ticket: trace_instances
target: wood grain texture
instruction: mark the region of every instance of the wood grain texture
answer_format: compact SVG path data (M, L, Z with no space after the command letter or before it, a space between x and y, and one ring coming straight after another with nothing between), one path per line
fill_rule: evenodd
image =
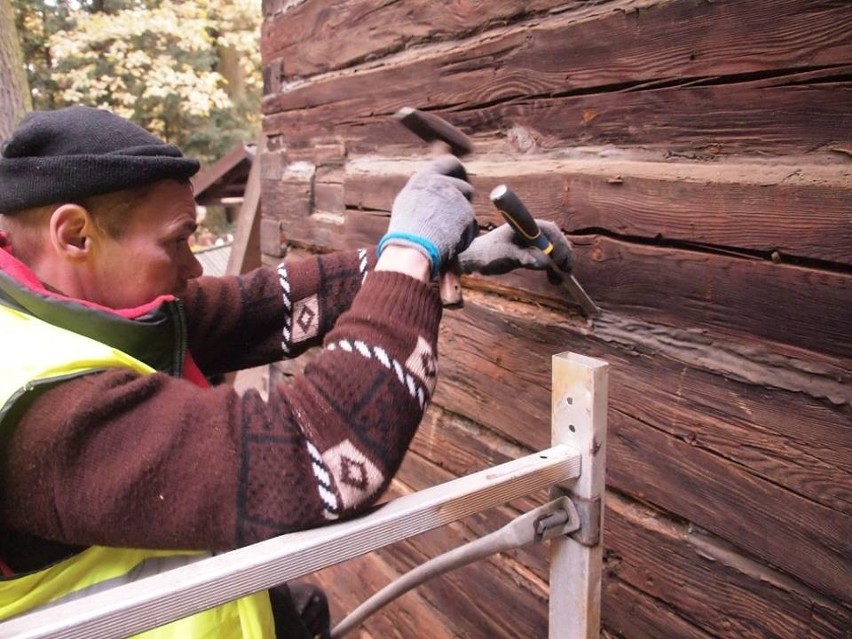
M842 1L812 0L804 13L801 0L763 0L744 3L593 1L555 2L551 0L385 3L380 7L366 0L354 2L306 2L292 10L267 19L263 24L262 51L264 61L286 56L290 76L307 76L348 66L354 62L383 57L421 44L425 54L449 40L462 50L447 61L461 68L479 69L495 85L505 86L504 95L527 95L534 86L539 94L555 87L570 89L669 78L695 78L830 64L843 57L849 60L848 41L851 28ZM489 38L483 43L475 35L489 27ZM772 20L773 29L765 29L766 20Z
M842 511L852 500L848 487L852 458L849 445L852 434L852 397L848 390L852 367L812 357L800 360L775 355L771 345L739 342L703 334L708 355L701 354L700 335L682 335L674 328L639 323L633 331L604 325L584 329L555 313L470 292L471 301L463 311L447 314L441 334L442 373L435 397L436 403L482 424L493 424L502 437L532 450L549 445L549 366L544 362L552 353L570 349L612 362L610 407L667 430L673 437L702 446L783 486ZM806 371L799 379L836 380L836 397L792 382L783 390L785 371ZM669 349L670 344L683 339L683 349ZM509 394L515 399L509 403L498 401Z
M466 308L444 315L440 337L440 377L434 401L391 492L404 493L549 445L551 354L570 350L607 360L610 366L609 482L603 607L606 636L696 639L758 637L833 639L847 635L852 619L852 550L848 538L852 496L852 89L852 7L842 0L625 0L480 2L266 0L263 49L267 80L263 127L272 137L264 174L264 219L272 254L283 244L310 252L370 245L385 231L392 198L427 157L426 147L391 119L402 105L424 108L446 117L472 137L476 151L466 163L477 191L475 211L483 229L501 222L486 195L499 182L511 184L537 216L558 223L575 244L577 278L605 312L591 324L539 272L465 278ZM530 548L429 585L395 605L369 631L374 636L544 637L547 562L541 551ZM538 495L376 554L360 568L373 574L323 579L345 599L365 583L376 584L434 553L489 530L544 498ZM301 369L296 362L281 369L287 376Z
M586 252L580 251L575 272L587 291L599 305L654 321L677 322L687 326L714 328L746 333L761 338L846 358L852 357L852 312L852 275L773 263L762 260L747 260L707 253L632 244L603 237L596 237Z
M333 625L338 623L371 595L399 576L398 572L376 553L372 553L317 573L307 580L323 588L328 595ZM448 618L424 599L421 593L415 591L392 603L378 614L367 619L361 628L353 632L352 637L399 638L427 636L443 639L452 639L456 636L452 630L453 620Z
M775 255L777 260L785 261L803 258L852 266L852 166L772 166L765 164L681 164L593 159L585 160L566 160L546 155L506 154L504 162L473 158L465 162L478 196L474 200L476 214L482 228L504 223L497 210L489 203L487 195L497 184L508 183L536 217L556 222L569 234L598 232L635 241L675 242L682 246L724 251L749 257ZM403 185L407 174L390 174L390 170L413 172L424 162L397 162L394 170L388 160L369 157L353 162L356 166L345 177L345 205L355 216L359 210L388 211L396 193Z
M601 7L595 16L563 14L506 31L468 38L454 47L425 48L351 72L328 74L264 98L264 131L284 135L293 145L353 124L362 140L403 141L404 136L360 129L379 114L390 115L403 105L458 111L453 105L466 104L454 121L476 133L499 129L504 136L518 127L543 148L585 144L611 144L654 148L680 156L713 158L732 153L762 154L783 150L812 151L828 145L849 145L849 66L852 62L847 45L852 35L847 9L835 2L811 3L805 13L800 0L777 3L765 1L756 3L656 3L637 11L608 11ZM702 39L688 34L699 21L704 26ZM771 19L773 30L753 28ZM619 42L619 47L601 46L602 42Z
M650 151L667 157L709 161L736 155L759 157L781 153L829 153L831 149L852 149L852 116L848 107L852 100L852 83L848 79L831 83L765 85L764 81L742 82L695 88L666 88L628 92L601 92L594 95L520 98L509 101L495 100L490 94L469 95L479 84L462 73L457 87L448 87L434 71L412 70L411 75L427 75L424 85L432 90L400 87L409 75L392 67L373 78L358 77L333 79L305 90L302 101L297 90L272 99L265 105L264 132L270 136L281 136L293 145L309 146L315 140L339 135L354 152L374 152L380 144L409 144L411 135L389 126L391 114L404 105L419 106L469 101L494 104L457 115L444 110L439 113L474 136L474 140L523 135L525 142L515 142L519 149L559 150L572 147L609 146ZM380 93L368 89L375 85L399 88Z
M744 259L703 252L635 244L599 236L574 238L575 274L593 300L607 313L696 330L709 329L778 343L846 359L852 357L852 344L848 337L852 332L852 276L818 269L775 264L770 261ZM562 294L540 274L528 274L492 278L507 284L507 291L533 291L553 298Z
M840 512L817 505L793 493L783 493L773 484L758 479L746 469L738 467L690 443L673 439L630 417L616 412L611 414L610 426L609 453L613 461L609 469L609 480L612 487L629 488L631 494L674 512L726 539L734 541L738 546L794 575L819 592L839 602L849 601L852 596L852 544L848 537L849 512ZM790 548L798 548L804 557L791 557ZM762 531L773 531L766 536Z
M824 404L801 410L803 420L809 414L824 425L811 431L798 420L789 424L780 409L796 396L780 393L777 411L762 407L778 393L699 374L695 379L708 387L689 393L689 380L694 374L688 361L669 363L667 378L661 374L666 368L654 358L640 358L595 344L596 340L561 329L554 321L540 323L527 317L484 309L469 295L464 311L445 318L441 381L434 401L443 407L485 424L497 424L504 438L540 449L548 439L548 372L542 364L548 353L570 348L611 362L609 478L612 486L678 513L810 583L813 587L843 602L848 595L846 581L852 568L845 556L852 556L844 531L852 496L844 487L820 498L820 489L831 484L850 486L850 457L844 451L834 463L814 461L815 449L849 450L852 438L850 405L835 410ZM717 416L709 420L703 413L713 397L718 397ZM786 550L790 545L811 550L793 555ZM693 406L690 397L699 391L705 398ZM760 530L775 530L770 539L763 539ZM729 419L742 426L723 429ZM768 421L756 421L750 407ZM820 427L827 441L818 444ZM795 438L799 442L790 448L787 442Z
M616 633L618 638L625 637L632 639L659 639L663 637L677 637L681 639L713 639L713 635L681 616L663 601L649 597L619 580L605 580L603 596L603 616L607 628Z
M607 550L605 590L605 617L611 627L631 637L712 637L732 639L775 637L779 639L795 639L802 636L825 639L841 638L852 620L850 611L818 597L763 565L740 555L739 551L697 528L667 519L662 513L639 505L615 493L607 495L605 542Z
M274 14L271 6L266 12L267 18L262 25L261 54L264 61L285 58L284 79L312 75L389 55L417 43L455 40L460 32L475 32L495 23L512 22L523 17L565 7L565 0L469 0L465 2L436 1L419 3L384 2L378 5L374 0L335 0L331 2L305 2L285 13ZM574 7L590 4L589 0L573 0Z

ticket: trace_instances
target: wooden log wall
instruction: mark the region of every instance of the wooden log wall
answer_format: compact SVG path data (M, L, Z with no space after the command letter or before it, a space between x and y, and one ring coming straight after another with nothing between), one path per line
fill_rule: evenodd
M262 51L264 59L262 229L263 259L370 245L384 232L392 198L410 174L426 162L426 148L391 118L404 105L433 111L463 128L474 140L475 153L466 163L477 191L476 214L484 230L501 222L487 198L491 187L506 181L538 216L558 223L576 247L576 276L603 311L591 322L539 273L465 278L465 308L445 313L440 344L440 381L433 405L390 492L404 494L549 445L551 354L571 349L611 363L603 607L604 636L634 638L842 638L852 624L852 2L838 0L264 0ZM547 554L539 547L515 551L460 570L400 599L366 624L360 637L545 637L547 633ZM424 559L494 529L547 496L538 495L316 575L329 592L337 619L395 576ZM305 365L299 360L276 367L275 377L284 378Z

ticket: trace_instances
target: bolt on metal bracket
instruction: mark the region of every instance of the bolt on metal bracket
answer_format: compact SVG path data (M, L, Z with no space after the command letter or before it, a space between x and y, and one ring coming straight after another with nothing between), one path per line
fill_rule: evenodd
M571 505L565 509L570 509L577 517L579 525L565 532L583 546L593 547L601 543L602 502L600 497L589 499L582 498L574 495L569 491L561 487L557 486L551 489L550 496L555 499L563 498ZM549 538L557 535L551 535Z
M570 498L563 496L557 498L548 504L548 508L553 508L553 512L541 515L534 521L535 541L540 542L572 533L580 528L581 522L578 512Z

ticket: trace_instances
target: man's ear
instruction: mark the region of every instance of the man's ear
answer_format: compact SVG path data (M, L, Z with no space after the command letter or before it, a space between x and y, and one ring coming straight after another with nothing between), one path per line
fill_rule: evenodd
M68 204L59 205L51 215L49 227L51 244L57 253L71 259L82 259L86 257L92 248L92 240L97 231L94 221L86 208L77 204Z

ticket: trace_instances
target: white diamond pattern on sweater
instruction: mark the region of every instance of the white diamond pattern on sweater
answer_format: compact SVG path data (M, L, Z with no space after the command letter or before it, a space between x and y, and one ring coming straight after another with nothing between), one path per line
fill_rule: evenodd
M419 336L415 348L405 363L406 369L410 371L421 383L427 390L430 395L434 390L437 379L437 361L430 343L421 336Z
M307 340L316 336L319 331L319 324L320 316L318 295L313 295L309 297L298 301L293 304L291 335L291 344L295 344Z
M384 483L385 478L377 466L368 459L351 441L347 439L323 453L322 457L333 478L344 509L357 505L378 492Z

